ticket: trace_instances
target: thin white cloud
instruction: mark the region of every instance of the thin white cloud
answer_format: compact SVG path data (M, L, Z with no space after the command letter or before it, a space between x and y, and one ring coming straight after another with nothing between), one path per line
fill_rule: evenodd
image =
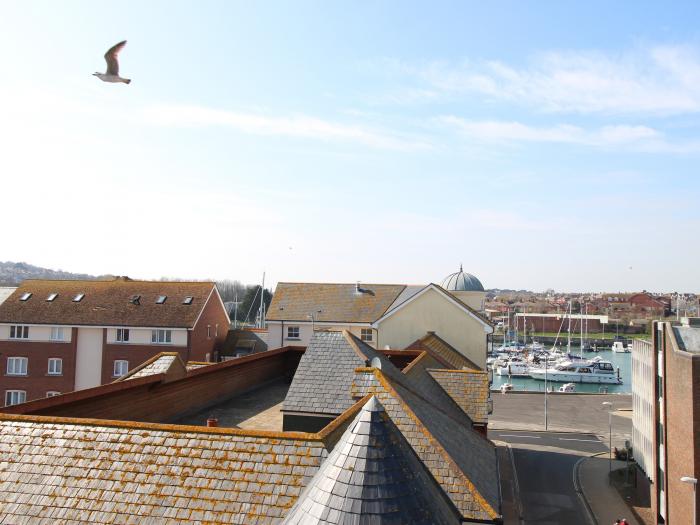
M562 124L551 126L534 126L515 121L498 121L494 120L480 121L469 120L450 115L437 118L437 122L457 130L459 134L472 140L495 143L556 143L608 148L621 148L634 151L660 153L700 153L700 142L690 141L674 143L667 140L662 133L648 126L636 125L611 125L590 129L568 124Z
M470 61L461 63L435 62L419 67L393 62L395 68L425 83L421 89L412 88L415 94L422 90L434 97L437 90L444 96L478 93L490 99L510 101L548 112L602 113L609 114L650 114L669 115L700 111L700 50L689 46L654 46L619 54L590 51L554 51L534 56L526 66L515 66L499 61Z
M261 135L270 135L354 143L380 149L403 150L401 151L430 149L431 145L427 141L415 139L355 125L339 123L304 115L282 117L251 113L246 113L196 106L173 105L175 106L154 106L143 111L146 121L152 124L170 126L219 126L228 127L246 133Z

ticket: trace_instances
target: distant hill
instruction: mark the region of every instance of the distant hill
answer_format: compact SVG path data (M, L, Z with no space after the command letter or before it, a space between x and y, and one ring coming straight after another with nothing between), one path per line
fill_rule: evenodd
M96 279L105 276L94 276L87 274L74 273L61 270L55 270L41 267L22 262L13 262L9 261L5 262L0 261L0 285L9 286L15 286L26 279L60 279L89 280Z

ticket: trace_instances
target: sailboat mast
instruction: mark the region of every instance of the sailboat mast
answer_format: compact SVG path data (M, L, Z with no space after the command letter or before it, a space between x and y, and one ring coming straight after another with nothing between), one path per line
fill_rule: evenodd
M580 357L583 357L583 309L581 303L579 303L580 309L579 307L580 313Z
M569 354L571 350L571 327L572 305L572 301L570 300L569 308L568 321L568 335L567 350L567 354Z

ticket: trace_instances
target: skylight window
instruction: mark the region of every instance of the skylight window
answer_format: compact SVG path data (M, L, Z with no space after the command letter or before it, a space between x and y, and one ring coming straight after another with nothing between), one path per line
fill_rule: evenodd
M73 297L73 302L79 302L84 298L85 294L83 293L79 293Z
M58 294L59 293L52 293L47 297L46 301L51 302L55 300L57 298Z
M193 301L193 297L192 296L188 296L183 300L183 304L187 305L191 305Z
M160 295L156 300L156 304L164 304L167 298L168 297L164 295Z
M27 301L32 295L32 293L30 292L26 292L20 297L20 301Z

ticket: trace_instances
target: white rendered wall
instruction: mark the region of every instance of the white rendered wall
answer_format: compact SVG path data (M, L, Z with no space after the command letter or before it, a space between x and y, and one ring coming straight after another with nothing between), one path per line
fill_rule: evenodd
M107 343L112 344L129 344L148 345L155 344L151 342L151 329L143 329L124 327L129 329L129 343L121 343L116 340L117 328L107 328ZM171 329L171 343L157 343L165 346L187 346L187 329ZM214 328L212 326L212 337Z
M654 355L652 343L648 341L637 340L633 341L632 357L632 384L633 406L633 431L632 442L635 458L639 466L646 474L649 479L654 480L653 445L653 439L655 430L654 415L654 401L655 379L653 371L653 364Z
M63 330L63 339L60 341L52 341L51 336L52 326L42 325L20 325L23 326L29 326L29 337L26 339L10 339L10 324L0 325L0 340L23 341L56 342L71 342L72 330L70 326L62 326Z
M77 390L99 386L101 383L102 365L102 345L103 329L97 328L78 328L78 334L75 379L75 390Z

